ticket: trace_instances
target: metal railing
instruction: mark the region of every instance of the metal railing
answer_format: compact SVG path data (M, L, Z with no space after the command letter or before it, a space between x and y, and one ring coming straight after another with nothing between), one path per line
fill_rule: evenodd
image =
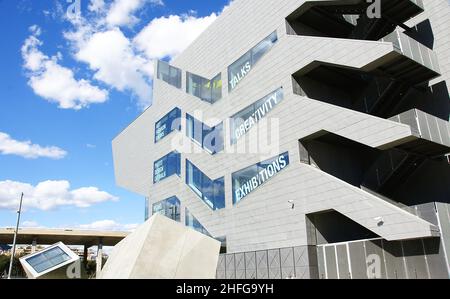
M388 42L393 43L395 49L402 54L411 59L421 64L431 70L437 73L441 73L440 72L437 55L430 49L405 34L398 29L381 39L382 42Z
M416 109L412 109L389 119L391 120L400 123L409 125L411 127L413 134L421 138L440 144L450 147L450 123L444 120Z
M378 198L383 200L388 203L397 207L411 214L418 216L416 210L412 207L410 207L404 204L391 199L384 196L374 191L363 186L361 186L361 189L366 192Z
M377 190L386 183L393 174L393 173L399 169L407 159L408 155L402 151L398 150L391 150L382 154L368 171L367 171L363 181L363 185L368 188L372 190Z

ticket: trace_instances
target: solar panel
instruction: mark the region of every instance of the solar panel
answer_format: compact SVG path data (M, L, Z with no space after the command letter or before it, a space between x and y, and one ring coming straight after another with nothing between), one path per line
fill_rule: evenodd
M59 247L56 247L33 256L25 260L29 264L30 264L37 273L41 273L47 270L65 262L72 259L71 257Z

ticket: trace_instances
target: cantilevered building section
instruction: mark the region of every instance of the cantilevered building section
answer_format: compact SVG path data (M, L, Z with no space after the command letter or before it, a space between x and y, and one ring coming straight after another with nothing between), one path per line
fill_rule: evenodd
M117 184L149 199L148 214L160 213L194 228L221 241L223 246L217 272L217 278L449 278L450 236L450 168L448 156L450 152L449 98L450 72L450 5L443 0L382 0L378 18L368 18L369 3L364 0L305 1L291 0L236 0L207 30L170 64L160 61L155 64L154 104L112 141Z

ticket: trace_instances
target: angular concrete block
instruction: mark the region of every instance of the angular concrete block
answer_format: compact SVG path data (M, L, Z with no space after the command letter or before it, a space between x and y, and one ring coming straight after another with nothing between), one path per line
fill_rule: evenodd
M103 279L210 279L215 278L220 249L220 242L169 219L161 215L155 215L115 246L98 278Z

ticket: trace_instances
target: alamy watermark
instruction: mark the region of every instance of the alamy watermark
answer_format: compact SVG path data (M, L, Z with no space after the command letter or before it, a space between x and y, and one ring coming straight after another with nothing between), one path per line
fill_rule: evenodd
M66 271L66 275L68 279L80 279L82 278L81 274L82 264L80 260L78 260L72 264L68 267Z
M366 0L368 1L366 2L370 4L367 9L366 14L367 12L367 17L371 19L379 19L382 17L381 14L381 0Z
M205 150L211 153L236 154L245 154L260 155L263 160L274 156L280 154L280 142L281 138L280 119L268 117L260 120L257 124L251 125L248 119L230 118L221 121L215 118L207 119L203 117L203 112L198 110L191 114L196 121L185 126L181 126L182 130L179 134L174 134L171 139L171 148L183 154L200 154L205 152ZM188 123L187 119L183 117L172 123L170 132L177 131L180 127L180 123ZM241 134L240 126L245 125L247 129L245 134ZM216 124L214 128L209 128L206 124Z
M69 4L66 11L66 15L69 20L73 20L77 19L81 17L81 0L67 0L65 1ZM370 4L367 9L367 16L372 19L375 18L381 18L381 0L365 0ZM450 0L448 0L449 5L450 4Z
M71 21L77 20L81 18L81 0L66 0L69 5L68 6L66 12L66 16L68 20L73 20Z
M366 258L367 270L367 277L370 279L380 279L382 278L381 263L381 258L379 255L375 254L371 254Z

